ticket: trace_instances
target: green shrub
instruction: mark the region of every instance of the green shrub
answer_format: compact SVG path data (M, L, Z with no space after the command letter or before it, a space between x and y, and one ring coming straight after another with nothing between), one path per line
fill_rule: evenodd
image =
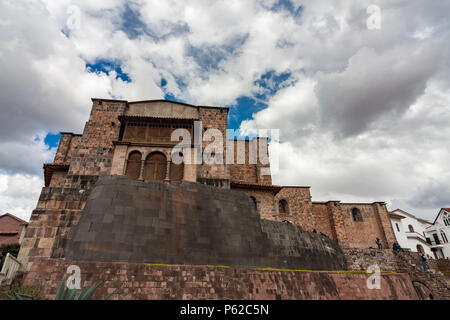
M77 295L77 289L68 289L66 285L66 281L65 277L62 281L56 296L55 300L90 300L92 296L95 292L97 288L101 286L102 283L100 282L93 284L90 288L91 280L85 288L83 288ZM117 289L111 293L105 296L102 300L110 300L112 296L116 293Z
M12 244L8 244L2 245L0 247L0 252L2 252L6 258L6 254L9 253L15 257L17 258L20 248L20 244L16 243Z
M91 286L91 282L88 283L88 285L77 293L78 289L68 289L66 285L66 279L63 279L56 295L55 300L90 300L92 296L95 292L97 288L101 286L101 282L96 283ZM43 295L43 289L39 286L26 286L20 287L17 285L13 285L11 288L3 293L3 298L11 300L48 300L48 298ZM104 297L103 296L103 300L110 300L117 291L117 289Z
M28 286L28 285L20 287L18 284L13 284L9 289L2 292L2 298L6 300L18 300L17 295L22 296L26 299L35 300L48 300L48 298L43 294L43 290L41 286Z

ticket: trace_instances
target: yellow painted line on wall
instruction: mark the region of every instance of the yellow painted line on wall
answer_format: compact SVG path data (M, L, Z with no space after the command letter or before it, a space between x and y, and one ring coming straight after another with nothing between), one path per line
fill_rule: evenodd
M175 267L206 267L225 268L232 268L229 266L211 265L194 265L176 264L170 264L152 263L136 263L150 266L156 266ZM129 262L115 261L114 264L129 264Z
M193 265L175 264L161 264L147 263L143 263L144 265L153 266L159 266L176 267L207 267L224 268L232 268L228 266L212 265Z
M287 269L267 268L252 268L252 270L263 271L273 271L294 272L306 272L327 273L337 273L356 274L370 274L374 272L370 272L368 273L364 270L307 270ZM381 270L380 273L389 274L397 274L397 272L391 271L387 271Z
M290 272L305 272L328 273L332 273L353 274L370 274L363 270L307 270L289 269L267 268L249 268L250 270L261 271L267 271ZM192 265L176 264L144 263L140 263L148 266L153 266L176 267L199 267L222 268L234 268L230 266L210 265ZM397 272L391 271L387 271L381 270L380 273L387 274L397 274ZM116 261L118 262L112 262L115 264L129 264L126 262ZM446 271L443 273L450 273L450 271Z

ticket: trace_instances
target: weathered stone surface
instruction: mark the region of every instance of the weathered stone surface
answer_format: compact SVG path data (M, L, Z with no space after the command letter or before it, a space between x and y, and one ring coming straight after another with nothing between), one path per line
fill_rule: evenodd
M285 267L292 268L330 270L342 270L346 267L340 247L332 241L319 235L301 231L299 227L286 223L260 220L259 216L244 193L192 183L184 183L173 185L160 182L143 182L130 180L122 176L104 176L99 179L96 185L91 191L77 226L73 227L68 237L65 257L72 260L120 261L137 262L226 265L231 266Z
M427 272L424 271L419 253L409 252L397 252L387 249L354 249L343 249L346 261L350 270L367 270L370 268L376 267L383 271L389 271L408 274L412 283L421 299L427 299L431 297L434 299L450 299L450 279L440 272L440 268L445 269L445 264L439 261L430 260L432 270Z
M368 274L343 274L314 272L274 271L262 271L250 269L189 266L156 266L140 264L117 264L101 262L64 261L62 260L47 260L34 263L24 282L25 285L44 284L45 294L55 296L62 279L66 274L67 266L72 265L80 266L83 287L91 280L95 282L102 281L103 285L97 290L93 298L100 299L115 289L119 289L112 299L267 299L271 300L280 299L314 299L318 300L357 299L375 300L380 299L392 300L419 299L410 278L407 274L396 274L382 275L380 289L368 289L367 284Z

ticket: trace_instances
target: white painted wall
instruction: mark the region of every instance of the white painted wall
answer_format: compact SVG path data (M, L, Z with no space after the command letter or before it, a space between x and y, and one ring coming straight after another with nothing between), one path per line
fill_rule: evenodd
M450 259L450 213L445 210L441 209L436 220L433 225L426 229L426 234L433 242L434 240L433 234L436 233L442 245L441 249L444 256L443 258L447 258ZM446 236L446 239L442 235L443 232ZM444 223L446 219L447 223ZM447 239L448 242L445 241Z
M426 239L425 232L430 225L431 227L431 223L427 224L420 221L414 216L404 211L400 210L395 210L394 213L406 218L400 219L389 215L392 227L398 244L403 248L409 249L413 252L418 252L417 245L421 245L423 247L425 254L429 256L434 258L434 256L429 245L423 241L419 240L418 237L422 237L420 238L424 240ZM408 225L413 226L414 232L410 232Z

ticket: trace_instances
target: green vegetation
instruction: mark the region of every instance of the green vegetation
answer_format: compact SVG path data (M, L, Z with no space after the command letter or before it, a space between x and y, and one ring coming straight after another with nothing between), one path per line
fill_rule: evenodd
M39 286L24 286L20 287L17 285L13 285L11 288L3 293L3 298L11 300L48 300L48 298L43 295L43 289ZM101 286L101 282L96 283L91 286L91 280L87 286L77 293L78 289L68 289L66 283L66 279L63 280L61 284L56 295L55 300L90 300L92 296L95 292L97 288ZM105 296L102 300L110 300L117 290L117 289L111 293Z
M82 289L80 293L77 294L77 289L68 289L66 285L66 279L63 280L58 290L55 300L90 300L90 299L98 287L100 287L102 283L100 282L93 284L90 288L91 280L86 287ZM115 290L103 298L103 300L110 300L112 296L116 293L117 290Z
M10 288L2 293L2 298L12 300L48 300L48 298L43 294L43 290L41 286L23 286L21 287L17 284L13 284Z
M6 258L6 254L9 253L15 257L17 258L20 248L20 244L16 243L12 244L7 244L0 246L0 252L2 252Z

